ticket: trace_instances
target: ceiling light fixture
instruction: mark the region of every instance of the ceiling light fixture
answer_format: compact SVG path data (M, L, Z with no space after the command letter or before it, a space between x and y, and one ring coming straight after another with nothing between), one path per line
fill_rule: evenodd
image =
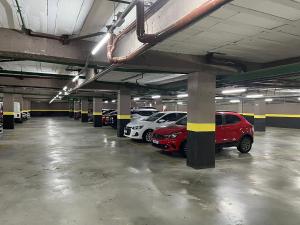
M104 100L104 103L108 103L107 99L105 102Z
M247 95L246 98L261 98L265 96L262 94L250 94L252 95Z
M155 95L151 97L153 98L151 99L158 99L162 97L159 95Z
M238 99L233 99L235 100L230 100L230 103L240 103L240 100Z
M133 100L135 101L139 101L141 99L139 97L135 97Z
M177 98L184 98L188 97L188 94L179 94L178 93Z
M274 100L271 98L267 98L266 100L265 98L265 102L272 102Z
M76 82L79 78L79 75L78 75L74 77L72 81L72 82Z
M181 102L177 102L178 105L183 105L185 103Z
M116 100L113 100L110 102L115 103L116 103Z
M58 94L59 95L61 95L62 94L61 90Z
M224 99L224 97L215 97L216 100L220 100Z
M99 42L94 48L92 51L92 55L94 55L99 51L101 47L105 45L111 36L111 33L107 33Z
M233 94L242 93L247 91L247 89L243 88L238 88L234 89L230 89L224 90L223 89L222 94Z
M64 86L63 90L66 91L67 90L67 86Z

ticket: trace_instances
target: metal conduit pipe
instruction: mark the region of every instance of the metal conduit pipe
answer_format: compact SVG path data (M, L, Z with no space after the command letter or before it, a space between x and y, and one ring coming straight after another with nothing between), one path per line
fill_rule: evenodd
M174 34L184 29L199 20L204 18L224 5L234 0L209 0L205 3L201 5L185 16L163 30L154 34L149 35L145 33L143 24L145 19L144 14L144 0L135 0L131 2L131 3L122 14L119 19L109 30L111 36L107 45L107 57L111 65L110 65L91 79L86 81L74 89L79 88L98 79L119 66L120 65L131 60L147 51L153 46L169 37ZM117 57L113 56L117 44L119 40L132 30L130 29L126 29L117 36L113 35L113 31L117 26L118 22L126 17L126 16L138 3L139 7L136 8L137 12L137 22L136 22L138 38L142 38L145 43L137 49L131 53L126 56L119 56Z
M144 0L137 0L132 2L132 4L136 4L136 16L137 24L136 22L138 40L145 44L143 45L133 52L126 56L113 57L113 54L116 48L117 42L126 34L131 30L126 30L116 37L112 34L107 47L107 56L108 60L112 63L124 63L130 60L143 53L153 46L162 41L166 39L176 33L186 28L192 24L204 18L212 13L217 10L224 5L234 0L209 0L192 11L185 16L178 20L174 23L161 31L154 34L146 34L144 25L145 21Z
M186 28L196 22L209 15L220 8L224 5L234 0L209 0L198 7L174 23L162 30L153 34L145 34L145 23L144 0L137 0L137 8L136 12L137 22L137 32L138 40L143 43L154 43L156 44L162 41L176 33Z

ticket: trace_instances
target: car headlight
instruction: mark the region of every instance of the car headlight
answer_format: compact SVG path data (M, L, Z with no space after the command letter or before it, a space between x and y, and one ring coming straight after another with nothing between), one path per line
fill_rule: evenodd
M182 133L183 132L176 132L178 133L174 133L167 135L165 135L165 138L169 138L174 139Z
M145 126L135 126L131 128L134 130L138 130L143 128Z

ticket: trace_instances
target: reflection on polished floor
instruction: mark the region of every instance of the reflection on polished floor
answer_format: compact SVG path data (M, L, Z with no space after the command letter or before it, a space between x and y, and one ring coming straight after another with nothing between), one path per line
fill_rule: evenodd
M168 225L199 224L212 225L239 224L260 225L264 224L281 225L298 225L300 220L300 130L269 128L265 134L256 134L254 147L250 154L242 155L234 148L226 149L217 155L216 168L197 171L186 167L184 158L162 154L150 145L116 137L116 131L108 127L95 129L91 124L86 124L66 118L34 118L25 123L17 125L15 130L5 132L0 138L0 224L7 225L54 225L97 225Z

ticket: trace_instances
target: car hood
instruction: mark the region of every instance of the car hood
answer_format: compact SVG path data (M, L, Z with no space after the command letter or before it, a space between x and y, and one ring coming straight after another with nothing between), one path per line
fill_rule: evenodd
M138 120L134 120L127 124L128 127L141 126L149 125L153 124L153 122L143 121L145 120L136 119Z
M160 129L155 130L155 133L162 135L167 135L178 132L182 132L186 131L186 126L177 125L173 125L173 126L162 128L158 128Z

